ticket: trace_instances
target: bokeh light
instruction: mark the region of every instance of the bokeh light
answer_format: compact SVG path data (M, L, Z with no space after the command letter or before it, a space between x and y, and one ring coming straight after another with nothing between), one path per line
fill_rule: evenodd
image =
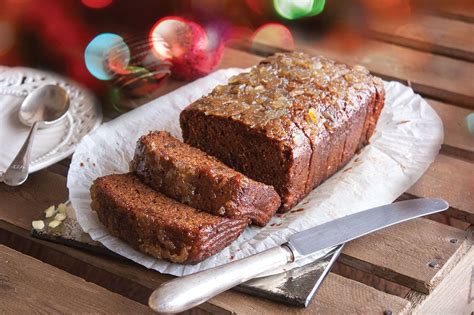
M0 20L0 56L6 53L13 47L15 38L14 29L12 25L9 22Z
M152 28L149 35L151 47L157 58L170 61L172 64L172 73L176 78L190 79L194 79L208 73L213 70L220 60L223 50L223 41L221 40L219 31L212 27L208 27L209 37L207 32L198 24L180 17L170 16L159 20Z
M205 32L202 27L195 23L179 17L171 16L159 20L152 29L150 33L150 40L152 47L158 56L167 59L167 58L178 59L194 51L202 50L207 47L207 37ZM169 51L164 52L163 45L163 39L167 44Z
M325 4L325 0L273 0L274 9L281 17L286 19L293 20L298 19L303 17L314 16L321 13L324 9Z
M86 6L93 9L101 9L106 7L112 4L113 0L81 0L82 3Z
M121 36L111 33L104 33L95 37L86 47L84 55L86 67L93 76L100 80L109 80L115 76L114 71L121 72L121 69L126 69L130 60L130 51L128 47Z
M290 30L282 24L276 23L267 23L258 28L255 32L252 39L252 49L259 50L259 45L271 46L279 48L284 50L288 50L293 51L295 48L294 40Z
M466 116L466 125L468 130L471 135L474 135L474 111Z

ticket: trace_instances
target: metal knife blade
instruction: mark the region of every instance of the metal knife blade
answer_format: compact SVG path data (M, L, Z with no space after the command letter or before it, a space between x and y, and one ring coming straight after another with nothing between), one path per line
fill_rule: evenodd
M446 210L449 206L447 202L441 199L437 199L422 198L397 202L363 211L334 220L320 225L294 234L290 236L287 245L292 250L294 254L307 255L318 251L327 248L344 243L378 230L412 219Z

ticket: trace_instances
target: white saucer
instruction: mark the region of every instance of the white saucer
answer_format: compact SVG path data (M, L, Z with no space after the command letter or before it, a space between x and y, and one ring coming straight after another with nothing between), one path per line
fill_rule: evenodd
M0 171L5 171L18 152L28 133L29 127L22 125L18 118L18 109L24 98L35 89L46 84L56 84L64 88L70 96L70 108L66 117L57 123L44 129L39 129L34 140L31 154L30 173L43 169L71 155L82 138L99 126L102 120L102 114L97 100L89 91L78 84L52 73L26 68L12 68L0 66Z

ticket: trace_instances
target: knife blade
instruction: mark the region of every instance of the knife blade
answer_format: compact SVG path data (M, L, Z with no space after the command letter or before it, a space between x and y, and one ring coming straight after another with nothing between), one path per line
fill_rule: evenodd
M398 202L373 208L346 216L291 235L287 244L294 254L307 255L329 247L339 245L383 228L419 217L446 210L449 206L447 202L441 199L435 199L421 198Z
M398 202L363 211L319 225L314 227L294 234L290 236L288 242L280 246L274 247L257 254L226 264L169 281L163 284L152 293L148 302L149 306L157 312L166 313L173 313L182 312L202 303L222 292L268 271L284 266L305 256L327 248L342 244L356 238L401 222L446 210L449 206L447 202L441 199L422 198Z

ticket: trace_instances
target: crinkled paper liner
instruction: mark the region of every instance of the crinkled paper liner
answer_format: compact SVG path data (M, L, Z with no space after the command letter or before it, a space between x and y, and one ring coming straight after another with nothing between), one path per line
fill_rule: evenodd
M439 151L443 138L443 124L432 108L410 88L396 82L384 82L386 93L385 105L370 144L366 147L341 170L309 194L296 208L305 210L274 217L266 227L248 227L242 235L229 246L217 254L196 265L181 265L153 258L136 250L117 238L110 235L91 210L89 188L95 178L109 174L127 172L137 139L150 130L166 130L176 137L181 139L179 116L182 109L210 91L218 84L225 84L229 77L245 70L233 68L219 71L191 83L102 125L99 129L84 138L75 151L68 176L68 185L71 201L76 213L78 221L85 232L111 250L144 266L164 273L180 276L189 274L230 262L284 243L291 234L362 210L393 202L400 195L416 182L431 164ZM271 273L276 273L314 261L326 253L320 252Z

